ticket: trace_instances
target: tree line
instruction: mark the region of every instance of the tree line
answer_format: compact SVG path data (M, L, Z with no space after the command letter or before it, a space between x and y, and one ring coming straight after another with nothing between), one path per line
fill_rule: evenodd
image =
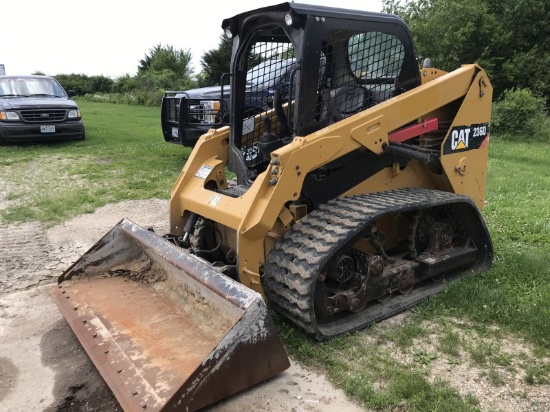
M550 104L550 3L546 0L419 0L404 3L400 0L383 0L384 10L399 15L408 25L414 38L418 54L430 58L436 67L449 71L457 68L466 63L478 63L487 71L495 90L495 98L500 98L507 89L529 89L533 94L545 98Z
M383 11L398 15L407 23L413 36L419 59L430 58L435 67L449 71L453 70L466 63L478 63L487 71L495 90L495 98L499 99L507 89L529 89L533 94L550 102L550 2L543 0L383 0ZM222 35L217 47L203 54L201 58L201 71L194 76L191 64L192 55L190 50L176 49L172 46L159 44L151 48L139 62L136 76L127 75L114 79L103 76L90 76L75 74L55 76L65 86L74 89L78 94L112 92L121 93L150 88L178 90L219 84L222 73L228 72L231 54L231 40Z
M430 58L434 66L450 72L465 63L477 63L485 69L494 87L496 127L499 123L499 102L508 99L507 111L500 110L506 118L512 113L534 110L525 115L514 115L518 127L524 127L520 119L530 118L550 104L550 18L550 1L544 0L383 0L383 11L398 15L407 23L413 36L419 63L425 58ZM140 59L136 76L127 75L114 79L103 76L88 76L80 74L61 75L55 76L66 89L73 89L80 95L94 96L98 99L120 100L126 103L159 105L165 90L181 90L218 84L223 73L229 72L231 52L231 40L222 35L217 47L203 54L201 58L201 72L193 74L190 50L179 50L167 45L156 45Z
M83 74L59 74L54 76L66 90L74 90L78 95L90 100L155 106L159 105L165 90L184 90L192 88L218 84L223 73L229 72L231 53L231 42L226 36L222 35L218 47L204 53L201 59L202 70L199 74L195 75L191 64L192 54L190 50L177 49L172 46L159 44L151 48L139 62L136 75L126 74L115 79L101 75L90 76Z
M449 71L468 63L477 63L487 72L494 89L494 97L492 129L502 134L519 135L550 141L550 122L546 112L550 102L550 23L550 2L546 0L383 0L383 11L397 14L407 23L412 34L419 59L430 58L434 67Z

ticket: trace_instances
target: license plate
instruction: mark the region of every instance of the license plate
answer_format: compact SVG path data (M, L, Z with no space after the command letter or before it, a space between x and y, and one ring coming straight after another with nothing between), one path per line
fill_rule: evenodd
M40 132L43 133L55 133L55 126L53 125L43 125L41 126L40 127Z
M175 127L173 127L172 130L172 137L177 138L179 137L179 129Z

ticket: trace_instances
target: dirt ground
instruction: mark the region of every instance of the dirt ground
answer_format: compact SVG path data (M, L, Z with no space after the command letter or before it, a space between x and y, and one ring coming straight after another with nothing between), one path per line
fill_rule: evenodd
M92 214L80 216L47 230L37 222L0 226L0 411L20 412L35 411L116 411L122 409L86 355L50 296L50 291L59 275L123 218L127 217L143 227L152 227L158 233L167 233L168 202L160 200L124 202L103 207ZM324 376L300 365L291 358L292 367L280 375L210 407L208 411L294 411L359 411L364 409L346 397L342 391L333 387ZM433 360L429 379L443 379L464 396L473 395L478 400L481 411L525 412L550 410L550 385L527 385L521 373L512 374L501 368L497 371L504 381L496 386L487 381L487 372L469 363L462 363L451 369L443 358ZM502 349L515 359L521 354L531 354L531 349L511 339ZM382 348L394 354L396 362L407 364L410 360L398 350L392 350L391 341ZM405 321L407 314L402 314L377 325L380 330ZM376 339L375 333L365 335L365 339Z
M91 363L51 298L50 291L57 277L122 218L127 217L144 227L153 227L157 233L167 233L168 205L166 201L151 200L126 202L106 206L89 215L83 215L47 230L37 222L22 224L0 226L0 410L15 412L40 411L116 411L121 409L113 395ZM348 399L342 391L333 387L325 377L303 367L291 359L292 367L275 378L227 399L207 410L216 411L356 411L363 410L360 406Z

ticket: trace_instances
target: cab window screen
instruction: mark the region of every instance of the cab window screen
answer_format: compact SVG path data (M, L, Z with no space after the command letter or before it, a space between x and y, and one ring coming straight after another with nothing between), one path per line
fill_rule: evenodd
M241 103L243 108L243 122L241 148L247 167L256 167L269 159L261 158L258 146L259 137L265 130L262 119L273 107L274 92L277 91L281 94L282 102L286 103L293 98L289 95L289 82L292 71L296 64L293 44L287 39L279 39L282 41L260 40L252 43L248 51L246 63L246 90L245 101ZM278 135L281 129L281 125L274 122L272 126L272 132ZM292 117L292 108L288 108L289 114Z
M348 56L350 69L354 76L362 82L369 83L375 82L379 79L394 79L399 75L404 59L404 46L397 37L389 34L378 32L367 32L358 34L349 38L348 43Z

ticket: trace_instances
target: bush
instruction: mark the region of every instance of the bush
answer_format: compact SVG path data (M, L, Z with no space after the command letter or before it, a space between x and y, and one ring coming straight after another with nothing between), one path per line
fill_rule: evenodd
M147 91L141 90L137 90L131 93L103 93L85 94L81 99L92 102L121 104L138 105L156 107L160 107L164 93L162 90L151 90Z
M508 89L503 94L502 99L493 104L492 127L492 131L503 136L520 135L526 138L532 138L546 140L544 137L549 132L544 133L541 126L549 123L548 117L545 113L545 103L544 99L533 95L529 89Z
M107 77L101 75L99 76L89 76L82 74L76 74L59 74L54 77L60 82L66 91L73 90L80 96L91 93L109 93L115 81Z
M550 143L550 116L546 113L539 113L533 120L534 129L534 133L533 135L534 139L539 141L546 142Z

